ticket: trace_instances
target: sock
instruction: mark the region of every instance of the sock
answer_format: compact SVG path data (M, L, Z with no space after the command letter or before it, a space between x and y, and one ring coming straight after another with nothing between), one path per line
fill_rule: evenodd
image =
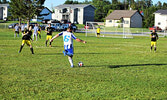
M19 52L19 54L22 50L23 46L21 45Z
M34 48L30 48L30 49L32 53L33 54L34 54L33 49Z
M68 57L68 59L70 63L71 67L73 67L73 62L72 57Z
M14 37L16 37L16 34L14 34Z
M152 51L152 47L151 45L151 49Z
M40 40L41 39L41 35L39 35Z
M45 43L46 47L47 45L47 40Z
M51 46L51 41L50 44Z
M154 51L156 51L156 47L155 46Z

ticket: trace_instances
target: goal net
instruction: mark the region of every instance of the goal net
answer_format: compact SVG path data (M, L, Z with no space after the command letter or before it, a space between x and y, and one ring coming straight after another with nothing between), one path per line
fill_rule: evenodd
M105 22L86 22L85 29L85 36L97 36L97 28L100 28L100 37L106 37L121 38L133 38L133 36L130 30L130 28L125 28L123 23L119 23L119 25L114 27L106 27Z

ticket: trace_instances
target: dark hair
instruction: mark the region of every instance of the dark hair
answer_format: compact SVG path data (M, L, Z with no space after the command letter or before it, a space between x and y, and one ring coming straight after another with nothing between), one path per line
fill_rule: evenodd
M72 26L69 26L68 29L73 30Z

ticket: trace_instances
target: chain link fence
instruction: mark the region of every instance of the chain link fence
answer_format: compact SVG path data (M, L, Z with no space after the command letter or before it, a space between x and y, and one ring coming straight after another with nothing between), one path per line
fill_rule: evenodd
M8 27L9 24L10 26L10 23L0 23L0 29L7 29Z

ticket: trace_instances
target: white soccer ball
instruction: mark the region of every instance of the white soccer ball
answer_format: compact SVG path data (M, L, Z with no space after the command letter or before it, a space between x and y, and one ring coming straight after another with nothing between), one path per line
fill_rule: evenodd
M78 65L80 67L82 67L84 65L83 62L79 62Z

